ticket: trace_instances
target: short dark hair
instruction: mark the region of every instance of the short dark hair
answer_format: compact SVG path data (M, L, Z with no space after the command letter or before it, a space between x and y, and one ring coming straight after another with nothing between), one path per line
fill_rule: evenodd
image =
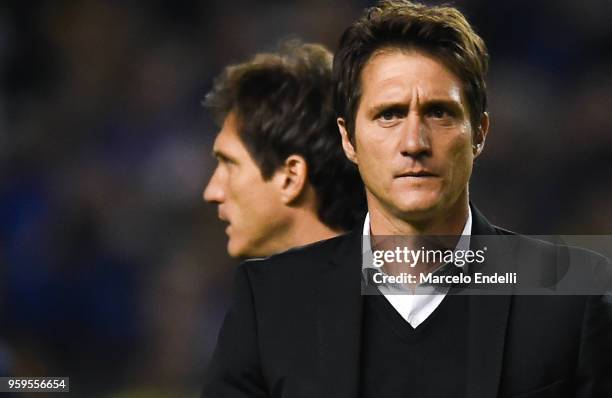
M210 109L219 125L232 111L237 116L239 136L258 166L264 179L269 179L288 157L294 154L304 157L308 167L308 181L315 190L318 203L318 218L333 229L352 230L362 220L366 209L364 188L356 168L343 154L340 135L336 126L332 95L333 88L331 76L332 54L319 44L302 44L296 41L282 43L279 52L259 54L249 61L227 67L215 81L213 88L205 97L204 105Z
M340 40L339 48L334 58L333 72L334 82L334 102L338 116L344 119L349 136L353 143L355 119L362 92L361 74L365 65L376 51L387 48L412 49L423 51L435 57L448 67L463 82L463 93L468 103L471 124L475 128L479 126L481 117L487 108L486 88L484 79L488 68L488 53L484 41L475 32L461 12L455 8L447 6L429 6L404 0L383 0L376 6L366 9L364 15L345 30Z

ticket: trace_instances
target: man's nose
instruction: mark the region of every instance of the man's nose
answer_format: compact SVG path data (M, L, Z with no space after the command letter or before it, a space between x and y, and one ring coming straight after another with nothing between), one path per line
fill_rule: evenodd
M420 116L416 111L411 111L408 116L407 122L402 132L401 152L403 156L407 156L417 158L430 155L431 153L431 148L430 135L426 125L422 121Z
M208 183L203 192L203 197L204 201L208 202L217 203L222 203L224 200L224 191L222 186L219 180L217 169L211 177Z

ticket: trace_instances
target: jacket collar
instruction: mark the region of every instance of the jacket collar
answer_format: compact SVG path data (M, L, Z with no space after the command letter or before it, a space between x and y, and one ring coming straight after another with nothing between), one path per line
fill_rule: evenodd
M479 295L472 292L469 297L468 318L468 347L466 396L477 398L497 396L500 382L506 333L511 301L511 295ZM471 243L472 249L481 248L483 243L489 246L487 255L483 264L472 268L473 273L490 265L499 266L498 262L504 262L511 258L511 248L503 243L500 238L491 239L486 236L501 235L500 233L474 205L470 203L473 217L473 236Z
M472 213L472 235L496 235L499 233L496 229L476 207L470 202L470 206Z

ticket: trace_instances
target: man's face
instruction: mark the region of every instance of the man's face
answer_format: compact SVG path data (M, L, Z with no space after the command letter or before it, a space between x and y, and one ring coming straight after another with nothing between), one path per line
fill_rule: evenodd
M285 216L284 207L277 189L274 177L267 181L263 179L259 169L239 137L237 119L233 112L227 116L214 144L213 152L218 161L218 165L204 191L204 200L218 204L218 217L229 224L226 230L229 239L227 247L228 253L233 257L256 257L267 256L275 252L275 241L284 230Z
M467 203L467 188L472 169L473 159L480 149L473 146L473 133L467 105L463 97L460 80L438 60L422 52L391 49L375 53L362 70L362 94L355 120L355 145L350 144L342 125L343 145L348 157L358 164L359 170L366 186L370 211L378 211L389 217L406 221L431 220Z

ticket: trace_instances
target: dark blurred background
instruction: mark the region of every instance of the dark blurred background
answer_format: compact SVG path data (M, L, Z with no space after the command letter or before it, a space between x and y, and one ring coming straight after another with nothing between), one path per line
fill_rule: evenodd
M224 65L241 61L259 51L274 50L280 39L296 37L324 43L333 50L343 29L359 14L368 1L87 1L3 1L0 6L0 375L27 376L70 376L74 397L196 397L226 307L235 263L226 256L224 228L216 219L216 207L202 203L201 192L215 164L209 153L217 129L199 103ZM489 45L492 61L488 80L492 126L484 155L477 162L472 183L472 200L497 224L525 233L604 234L612 232L612 185L610 181L612 143L612 2L605 0L524 1L502 2L476 0L454 2L466 13Z

